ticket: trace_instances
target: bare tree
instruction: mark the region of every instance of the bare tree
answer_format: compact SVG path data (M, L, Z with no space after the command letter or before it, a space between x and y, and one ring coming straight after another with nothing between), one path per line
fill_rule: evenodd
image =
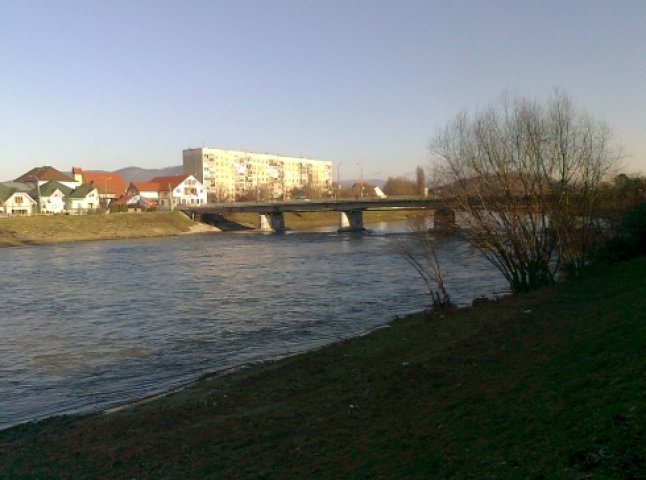
M442 168L448 196L461 213L461 229L466 236L505 276L514 292L521 292L553 283L559 267L564 265L574 272L580 271L599 242L599 193L602 179L618 161L618 152L612 148L609 131L603 124L576 110L566 96L557 91L545 105L523 98L503 96L500 102L473 116L461 113L435 137L430 146L434 159Z
M452 307L452 303L449 295L445 288L444 279L437 252L436 242L427 225L427 217L423 215L414 215L409 220L409 230L411 234L406 240L400 242L398 246L399 252L424 281L430 295L432 306L437 309Z
M222 202L227 200L229 196L229 191L228 186L222 183L215 183L214 185L213 183L209 192L209 202Z
M394 196L399 195L415 195L417 190L416 183L408 179L401 177L389 177L384 184L382 189L385 194Z

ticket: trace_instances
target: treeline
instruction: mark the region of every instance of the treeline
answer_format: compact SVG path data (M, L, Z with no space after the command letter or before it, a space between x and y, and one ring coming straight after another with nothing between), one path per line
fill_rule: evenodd
M404 177L388 177L382 189L385 194L391 196L424 196L428 191L425 172L423 166L418 166L416 169L414 181Z

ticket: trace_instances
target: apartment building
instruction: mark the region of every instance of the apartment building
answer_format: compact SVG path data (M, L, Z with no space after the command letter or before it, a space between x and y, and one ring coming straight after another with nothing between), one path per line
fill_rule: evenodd
M329 195L332 188L332 162L305 158L210 148L183 149L183 166L185 174L192 175L202 183L209 194L209 201L223 201L236 199L259 200L290 198L296 194L300 195L320 197Z

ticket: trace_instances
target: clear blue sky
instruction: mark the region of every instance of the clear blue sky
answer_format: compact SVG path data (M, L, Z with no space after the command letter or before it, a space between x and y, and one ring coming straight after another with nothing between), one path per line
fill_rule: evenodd
M428 162L428 142L437 130L463 109L474 110L494 101L503 90L539 99L548 97L555 86L566 91L576 104L607 121L626 150L628 171L646 173L646 0L540 0L532 1L388 0L0 0L0 180L12 179L34 166L49 165L67 171L74 165L89 169L112 170L133 165L148 168L181 165L181 149L203 145L332 160L344 178L359 177L359 162L366 178L403 175Z

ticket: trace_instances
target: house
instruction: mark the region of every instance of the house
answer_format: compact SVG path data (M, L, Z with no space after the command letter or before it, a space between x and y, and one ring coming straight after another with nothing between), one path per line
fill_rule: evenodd
M159 184L152 182L131 182L128 187L126 193L127 195L132 196L139 195L149 201L153 202L157 204L159 197Z
M157 207L157 203L153 201L148 200L140 195L131 196L131 195L124 194L119 198L113 201L110 205L110 212L132 212L152 210Z
M39 213L52 214L59 214L65 212L67 204L67 198L73 191L73 189L66 186L59 182L51 181L36 187L29 191L29 195L37 201L37 210Z
M51 181L56 181L72 189L77 188L80 184L73 178L50 166L43 166L34 168L16 179L15 182L20 182L28 184L33 188Z
M101 208L108 208L111 202L121 197L127 191L127 184L120 174L106 171L85 171L78 167L73 167L72 172L75 179L79 184L92 184L97 187L100 201Z
M189 205L199 205L207 202L207 193L201 182L192 175L177 175L179 176L156 177L149 182L159 184L158 193L159 191L159 209L169 210L178 206Z
M72 214L82 214L89 213L97 209L99 205L99 199L98 190L95 185L87 184L82 184L68 195L67 200L67 211Z
M31 215L36 211L37 203L29 194L14 187L9 187L3 184L0 184L0 212L5 215Z

